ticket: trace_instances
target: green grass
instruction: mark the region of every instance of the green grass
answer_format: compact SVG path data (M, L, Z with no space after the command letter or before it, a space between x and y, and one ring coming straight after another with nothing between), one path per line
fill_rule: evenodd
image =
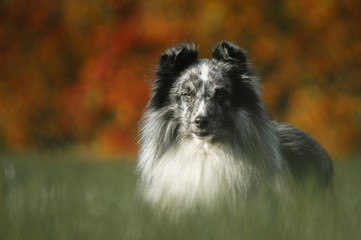
M175 222L155 214L134 197L134 192L136 179L134 162L97 162L74 155L49 154L33 155L4 154L0 156L0 240L28 239L26 240L56 239L162 239L309 239L361 239L361 160L357 159L348 164L339 164L335 166L335 185L334 198L303 193L301 190L294 201L280 201L266 194L262 194L233 211L225 208L211 214L203 213L192 214Z

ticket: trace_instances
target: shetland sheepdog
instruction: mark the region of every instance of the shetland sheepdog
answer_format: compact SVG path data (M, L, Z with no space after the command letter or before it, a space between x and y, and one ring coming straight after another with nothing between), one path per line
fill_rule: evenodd
M319 185L326 186L331 184L333 174L331 160L323 148L308 134L290 125L271 120L261 99L261 83L249 63L246 52L230 42L222 41L214 47L211 59L198 59L198 50L193 44L184 44L168 49L161 55L152 86L151 96L142 120L140 130L140 149L137 164L137 170L139 177L139 189L145 200L157 208L181 211L200 206L212 207L219 200L236 201L259 187L266 184L280 189L289 181L304 178L308 173L313 172Z

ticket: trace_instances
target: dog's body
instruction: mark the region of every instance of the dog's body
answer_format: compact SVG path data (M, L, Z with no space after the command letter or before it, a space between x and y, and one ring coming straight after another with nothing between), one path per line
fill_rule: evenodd
M146 199L153 204L163 208L188 209L198 205L210 206L220 199L235 199L239 196L247 195L249 191L266 182L279 187L283 186L289 173L297 178L302 178L308 172L313 172L321 185L329 185L332 177L332 164L327 154L318 143L305 133L291 126L270 120L260 96L260 82L251 70L245 52L229 42L221 42L214 48L211 60L197 60L197 52L194 46L183 45L169 49L161 56L148 107L142 122L140 141L141 147L138 160L139 184L140 189Z

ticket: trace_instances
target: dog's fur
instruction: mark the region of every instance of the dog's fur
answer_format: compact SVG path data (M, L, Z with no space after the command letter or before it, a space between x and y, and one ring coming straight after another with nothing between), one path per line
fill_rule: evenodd
M261 185L268 183L281 189L289 179L299 179L313 172L319 185L326 186L330 184L332 177L332 164L327 154L315 140L304 132L289 125L270 120L260 96L260 82L253 72L245 52L230 42L221 42L213 50L211 60L197 59L198 53L194 45L185 44L171 48L161 55L152 89L151 97L141 124L140 137L140 149L137 170L139 174L139 188L146 200L162 209L189 209L198 205L211 206L220 199L235 200ZM294 177L288 178L289 172Z

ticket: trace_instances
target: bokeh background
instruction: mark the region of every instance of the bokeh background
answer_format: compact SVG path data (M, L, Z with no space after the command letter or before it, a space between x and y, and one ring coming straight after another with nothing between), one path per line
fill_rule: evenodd
M250 1L228 0L0 0L0 240L99 239L251 239L361 239L361 49L361 0L254 0ZM263 98L272 118L292 124L306 131L316 138L332 156L334 164L334 198L315 196L302 189L288 202L281 198L273 198L268 192L235 209L229 207L211 215L195 214L176 224L153 214L135 196L136 186L135 161L138 148L137 143L138 124L148 100L155 67L162 52L175 44L193 41L199 48L201 58L210 58L212 47L221 40L229 40L246 49L251 60L264 84Z
M272 117L293 124L314 136L332 156L343 157L359 152L361 140L361 2L356 0L333 1L329 0L275 1L256 0L252 1L225 0L221 1L191 0L148 1L132 0L1 0L0 5L0 148L7 151L21 152L66 149L94 154L103 159L115 156L137 156L137 127L149 96L149 83L153 78L153 72L159 56L166 48L185 41L193 41L199 48L201 58L210 58L212 47L219 41L229 40L246 49L264 84L264 100Z

